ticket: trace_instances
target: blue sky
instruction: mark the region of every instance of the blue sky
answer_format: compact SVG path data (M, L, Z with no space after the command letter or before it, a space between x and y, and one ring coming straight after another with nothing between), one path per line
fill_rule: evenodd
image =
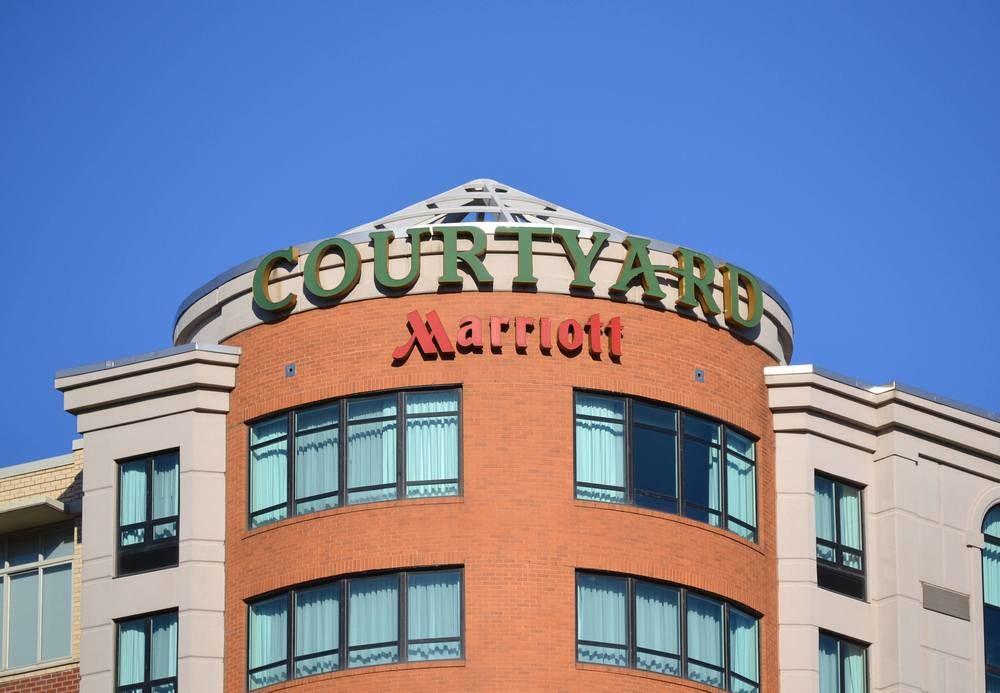
M68 451L76 427L51 383L56 369L167 347L177 304L192 290L227 267L282 246L329 236L479 176L496 179L631 232L690 246L749 268L777 287L794 309L796 333L795 363L814 363L876 384L894 379L992 410L1000 409L997 257L1000 241L1000 3L464 2L460 3L48 2L9 0L0 4L0 250L6 277L1 355L6 371L0 407L0 466Z

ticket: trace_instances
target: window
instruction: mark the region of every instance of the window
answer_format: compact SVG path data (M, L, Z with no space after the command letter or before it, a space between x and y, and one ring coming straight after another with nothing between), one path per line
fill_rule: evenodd
M462 574L460 569L404 572L344 578L292 590L249 603L248 672L250 690L284 681L347 668L372 666L397 662L461 658L463 625Z
M457 495L459 491L459 389L405 392L340 400L282 414L250 425L250 527L256 527L294 515L324 510L345 503L352 504L404 498Z
M682 515L727 529L745 538L756 540L756 501L755 444L751 439L728 427L696 415L630 398L612 397L577 391L575 395L575 466L577 498L610 503L626 503Z
M819 637L819 672L820 680L819 693L866 693L867 687L866 654L868 646L821 631Z
M178 615L173 611L117 621L117 656L116 693L175 693L177 689L177 643Z
M862 488L818 474L815 477L815 498L817 579L818 586L864 600L866 596L863 538Z
M122 575L178 565L179 505L179 452L174 450L129 460L119 463L119 507L118 574Z
M31 666L47 661L68 658L71 654L72 614L72 561L74 550L74 527L70 525L57 525L52 527L0 537L0 645L0 669L7 670Z
M577 660L583 662L635 668L688 679L736 693L756 693L759 689L758 617L732 604L680 587L622 576L577 572Z
M983 523L984 544L982 556L985 655L986 669L986 693L1000 693L1000 505L993 507L987 514Z

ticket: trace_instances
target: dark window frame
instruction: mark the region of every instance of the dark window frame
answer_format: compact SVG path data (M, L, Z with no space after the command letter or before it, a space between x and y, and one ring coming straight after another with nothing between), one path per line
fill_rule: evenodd
M760 483L758 471L758 437L716 418L670 404L635 396L585 389L573 389L573 491L575 500L604 503L578 496L578 487L623 491L625 498L623 503L607 503L611 505L627 505L683 517L700 522L704 521L687 513L689 506L720 519L720 525L707 524L755 543L759 543L759 514ZM676 414L674 435L675 439L676 483L677 497L670 497L645 491L640 494L654 496L675 503L676 512L654 508L636 503L634 437L633 430L635 426L657 430L667 430L643 423L635 423L632 406L637 402L644 405L672 411ZM624 431L624 488L579 481L577 474L576 453L577 449L576 422L580 419L622 424ZM718 450L720 470L720 510L715 510L686 499L684 492L684 438L689 438L701 444ZM752 526L729 514L728 501L727 457L730 453L754 468L754 515L757 519L758 526ZM588 395L623 401L624 411L621 421L601 417L576 414L577 395ZM688 415L720 426L720 440L715 443L685 432L684 421ZM728 448L727 439L730 432L750 440L754 446L754 460ZM749 538L729 529L730 520L753 534Z
M181 506L180 461L180 449L175 447L116 460L116 514L115 518L116 576L120 577L176 567L179 565L180 510ZM174 453L177 455L177 500L178 514L156 519L152 519L153 467L155 457ZM124 465L142 460L146 460L146 517L144 522L121 525L122 475ZM122 533L124 529L143 527L143 542L126 545L122 545ZM174 535L156 540L153 530L155 526L176 523L176 531Z
M444 386L412 388L364 393L324 400L270 414L247 421L247 530L255 530L294 517L366 503L413 500L406 495L407 487L448 483L456 483L456 493L436 497L461 497L463 493L463 398L461 384ZM406 445L406 423L409 419L430 418L452 415L451 411L422 414L406 414L405 409L406 395L441 391L454 392L457 396L457 406L454 414L457 419L457 478L407 482L408 460ZM396 414L392 417L371 417L355 423L371 423L396 420L396 484L348 488L348 456L349 430L348 407L350 402L390 396L396 397ZM338 405L338 423L307 430L305 434L315 433L336 428L338 432L337 452L338 478L338 491L295 499L296 443L296 417L300 412L334 404ZM284 502L252 511L252 453L255 448L263 447L284 439L286 446L286 497ZM252 428L257 425L286 417L286 434L254 445L252 441ZM396 498L351 503L347 502L351 493L380 488L395 488ZM296 504L336 496L338 505L328 508L297 513ZM254 516L264 515L285 508L285 517L253 525Z
M408 662L408 645L451 641L455 638L410 639L408 631L408 576L414 574L457 572L459 580L459 639L460 657L452 659L432 660L453 662L466 660L466 601L464 565L449 565L428 567L355 573L304 583L274 591L245 600L247 625L245 646L246 668L244 683L246 691L257 691L294 680L341 672L351 669L368 669L381 666L390 666ZM398 652L397 662L362 666L349 666L349 658L352 647L349 642L350 606L350 581L395 575L398 579L397 596L397 639L390 643L372 643L353 647L357 649L396 645ZM339 591L340 608L338 616L338 649L326 652L311 653L297 658L295 654L295 618L296 596L299 591L336 584ZM250 668L250 631L251 607L255 604L268 601L283 596L286 601L286 655L284 659ZM338 667L332 671L298 677L294 676L296 660L313 658L335 652L338 656ZM250 675L276 667L282 664L286 667L287 675L283 681L250 689ZM426 660L412 660L418 662Z
M820 628L818 631L817 648L819 652L819 638L826 636L838 641L839 691L836 693L847 693L844 672L845 658L842 653L840 645L844 643L860 647L864 651L865 673L864 692L870 691L870 677L869 654L870 644L860 640L839 634L835 632Z
M832 483L834 490L833 508L834 512L834 527L836 540L832 542L815 536L815 545L833 549L835 561L831 562L816 554L817 570L817 583L819 587L853 598L867 601L867 566L865 520L865 487L850 480L815 469L814 476L814 490L816 477ZM843 485L859 492L859 508L860 550L848 546L841 541L841 532L840 489ZM844 565L842 559L845 552L854 555L859 555L861 566L860 570Z
M988 657L989 647L989 633L987 629L988 617L990 613L995 614L996 618L1000 620L1000 607L986 603L985 586L985 554L981 559L980 577L982 586L983 620L984 666L985 670L986 690L989 690L989 680L990 676L1000 677L1000 664L990 664ZM995 547L1000 551L1000 536L991 535L985 531L986 522L993 510L999 506L993 505L986 512L981 526L984 544L988 544Z
M114 670L115 693L122 693L130 692L138 689L145 693L151 693L152 689L156 686L172 683L176 692L178 690L177 675L150 681L150 673L152 638L152 618L172 613L177 615L177 637L179 646L180 636L179 609L172 608L114 619L115 631ZM120 625L126 623L143 619L145 628L144 657L144 674L142 683L126 685L119 682L120 632ZM175 662L175 671L179 670L179 662Z
M627 664L621 668L635 670L662 676L690 681L688 666L691 662L698 666L720 672L724 681L724 687L718 690L730 690L734 679L752 686L761 692L761 683L752 681L732 671L730 665L730 633L729 629L730 609L736 609L756 619L757 627L757 652L758 676L761 670L761 614L755 610L722 597L674 583L627 574L596 570L577 569L574 574L575 660L578 664L601 666L616 666L586 662L579 659L579 644L609 647L618 647L612 644L579 639L579 607L577 592L580 574L617 578L626 580L626 652ZM671 589L678 591L678 655L641 648L643 652L674 659L678 662L679 675L666 674L639 668L637 664L637 654L640 649L637 645L636 622L636 585L641 582ZM721 670L715 665L688 657L687 632L687 601L689 594L722 604L722 643L723 665Z

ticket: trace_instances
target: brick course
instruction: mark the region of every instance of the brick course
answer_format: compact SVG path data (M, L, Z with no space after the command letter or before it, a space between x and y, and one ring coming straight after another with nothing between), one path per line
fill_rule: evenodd
M463 662L417 663L353 670L287 682L268 690L484 690L527 691L716 690L676 678L576 663L574 571L578 568L619 572L671 581L725 597L760 612L762 691L778 691L774 459L772 427L762 370L775 361L758 348L704 322L635 305L554 295L501 292L415 296L348 303L329 310L311 311L240 333L226 342L244 348L228 417L227 463L226 690L246 689L246 599L309 580L369 570L452 564L465 566L466 656ZM247 531L247 421L278 410L345 395L442 384L463 386L463 496L351 506L286 520L257 530ZM758 436L759 545L694 521L641 509L578 501L573 497L573 388L625 393L670 403L718 418ZM505 332L503 353L463 353L450 360L424 359L417 351L401 367L391 364L391 350L407 339L406 313L436 309L453 339L461 316L524 316L584 321L595 312L605 321L619 314L624 322L624 355L618 364L587 355L541 354L533 337L525 354L515 352L513 331ZM286 379L283 368L295 362L298 374ZM694 382L694 369L705 369L705 383Z
M69 669L35 675L26 675L22 678L10 681L0 680L0 693L76 693L79 689L79 683L80 677L78 668L75 666Z

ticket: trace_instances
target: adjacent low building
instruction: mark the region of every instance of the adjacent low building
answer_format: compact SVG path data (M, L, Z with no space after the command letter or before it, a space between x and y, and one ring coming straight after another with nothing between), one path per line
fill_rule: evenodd
M35 675L74 677L86 692L409 690L586 691L652 690L814 693L1000 691L1000 417L897 384L873 387L810 366L792 365L792 311L776 290L751 271L689 249L629 234L492 180L477 180L330 239L279 250L225 272L185 299L174 321L174 344L161 351L59 372L56 380L82 439L83 530L82 561L60 554L80 592L68 654L49 660L44 636L31 664L4 669L13 684ZM29 507L46 509L34 526L78 528L77 507L52 493ZM50 565L41 539L35 570L44 585ZM6 592L21 564L6 569Z

